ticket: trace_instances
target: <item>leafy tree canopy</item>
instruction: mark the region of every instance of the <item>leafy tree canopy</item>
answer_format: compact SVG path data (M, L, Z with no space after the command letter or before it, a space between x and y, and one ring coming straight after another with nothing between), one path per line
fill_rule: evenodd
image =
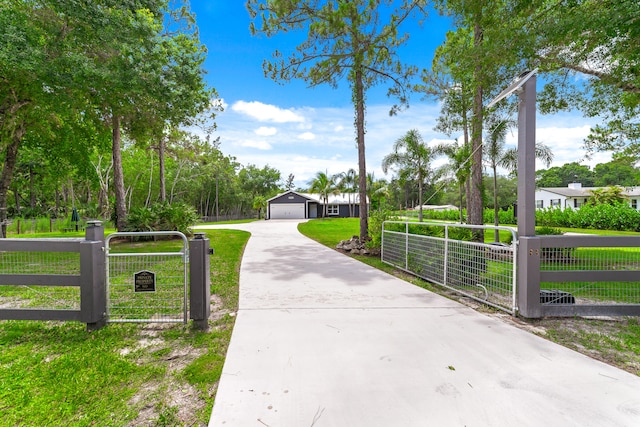
M593 171L588 166L580 164L576 162L572 162L559 167L552 167L546 170L540 170L536 172L536 185L538 188L553 187L566 187L570 183L579 182L585 187L590 187L594 186L595 182Z

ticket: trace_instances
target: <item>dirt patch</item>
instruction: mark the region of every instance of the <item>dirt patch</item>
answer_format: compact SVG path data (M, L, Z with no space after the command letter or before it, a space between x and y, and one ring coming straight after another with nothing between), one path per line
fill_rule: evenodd
M204 396L193 386L187 382L182 373L193 361L205 353L206 349L193 347L187 340L172 340L168 342L163 339L162 332L167 329L176 327L175 324L152 323L147 325L140 330L135 345L120 350L120 354L125 355L132 353L138 354L136 362L141 365L151 363L165 368L165 374L163 378L156 378L142 385L136 394L129 400L128 406L138 408L138 416L127 425L130 426L184 425L195 426L207 426L199 419L206 404L206 400L209 396ZM215 317L223 316L216 312Z
M164 381L147 384L127 403L132 406L140 406L138 416L128 424L128 427L167 425L205 426L208 424L198 421L198 415L205 406L204 400L200 398L198 391L192 386L176 379L172 378Z
M610 317L606 316L532 319L524 319L484 306L480 303L466 298L453 298L487 315L498 318L504 322L539 336L603 362L640 376L640 328L637 317Z

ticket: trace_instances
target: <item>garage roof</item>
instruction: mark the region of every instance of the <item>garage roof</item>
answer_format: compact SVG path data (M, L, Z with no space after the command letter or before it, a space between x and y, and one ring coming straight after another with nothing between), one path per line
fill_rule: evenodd
M337 194L330 194L328 197L328 204L340 204L359 203L360 198L358 193L341 193ZM280 194L271 198L266 202L270 202L287 194L295 194L311 201L317 202L321 204L323 203L322 196L316 193L303 193L290 190ZM368 197L366 202L369 203Z

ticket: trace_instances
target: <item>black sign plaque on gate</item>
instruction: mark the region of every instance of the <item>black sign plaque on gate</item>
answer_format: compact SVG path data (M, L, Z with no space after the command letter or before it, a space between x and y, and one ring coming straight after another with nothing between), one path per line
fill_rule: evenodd
M155 273L148 271L141 271L134 274L134 292L155 292L156 288L156 282Z

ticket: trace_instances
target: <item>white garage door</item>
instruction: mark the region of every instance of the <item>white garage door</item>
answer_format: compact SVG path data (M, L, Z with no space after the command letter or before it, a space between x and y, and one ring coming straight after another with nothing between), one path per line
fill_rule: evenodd
M305 203L299 204L285 203L287 204L270 204L270 219L305 219Z

